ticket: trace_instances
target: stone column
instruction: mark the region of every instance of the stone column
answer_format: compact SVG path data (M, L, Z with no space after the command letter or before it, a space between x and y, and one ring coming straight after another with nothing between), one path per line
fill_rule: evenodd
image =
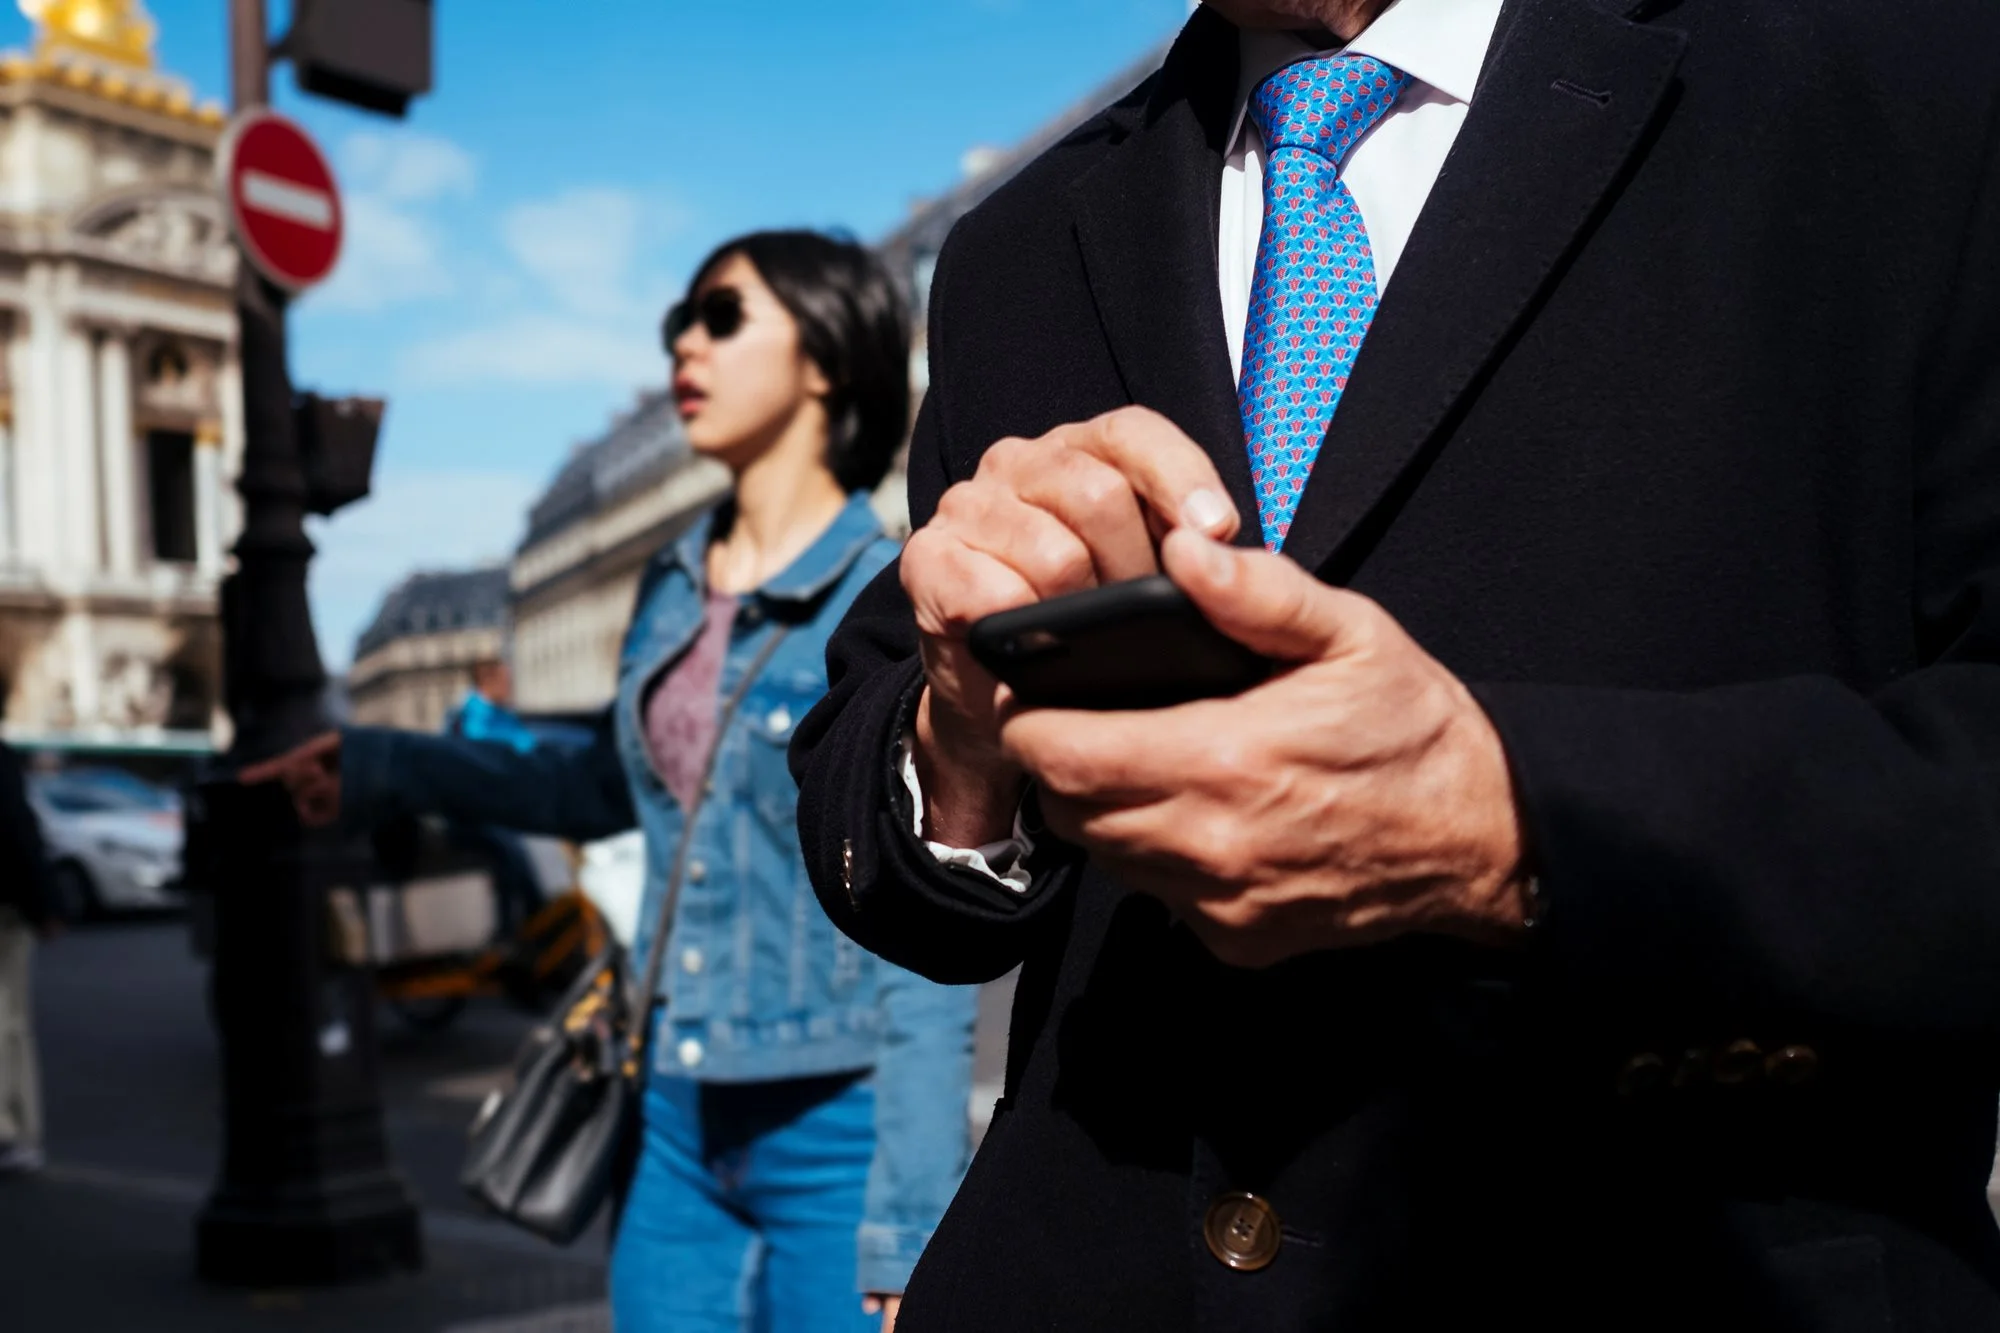
M56 439L61 480L59 519L63 566L74 574L87 577L103 568L100 479L97 461L93 351L87 331L68 324L59 333L57 351Z
M135 449L131 392L130 347L126 333L114 329L102 333L96 348L98 401L99 465L102 477L104 548L110 573L117 577L131 577L137 570L137 537L142 528L140 502L135 487Z
M219 453L218 529L222 549L227 550L241 534L243 526L242 502L234 486L242 468L245 445L242 379L238 348L233 344L225 348L217 371L216 391L221 420L221 439Z
M223 448L223 427L219 421L203 420L196 428L193 475L196 528L196 565L202 578L217 578L222 572L223 555L222 512L224 493L222 454Z
M17 325L8 352L16 405L14 434L15 550L22 563L46 571L63 563L58 517L61 494L56 404L58 399L57 346L60 318L55 309L51 267L45 262L30 263L24 281L26 292L24 317Z

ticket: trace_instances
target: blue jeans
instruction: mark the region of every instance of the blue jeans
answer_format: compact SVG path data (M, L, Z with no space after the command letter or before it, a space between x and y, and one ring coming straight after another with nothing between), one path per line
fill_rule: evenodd
M863 1073L746 1084L708 1084L656 1074L649 1079L643 1102L643 1143L613 1244L609 1276L616 1333L861 1333L879 1327L879 1317L864 1316L856 1286L856 1238L875 1141L873 1080Z

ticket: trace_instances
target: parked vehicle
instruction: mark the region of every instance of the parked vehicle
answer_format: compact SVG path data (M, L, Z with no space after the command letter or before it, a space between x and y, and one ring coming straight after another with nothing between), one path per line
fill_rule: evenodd
M179 884L182 871L183 817L178 794L116 769L80 768L30 775L28 797L41 822L52 865L52 882L60 914L73 921L105 912L168 908L180 906Z

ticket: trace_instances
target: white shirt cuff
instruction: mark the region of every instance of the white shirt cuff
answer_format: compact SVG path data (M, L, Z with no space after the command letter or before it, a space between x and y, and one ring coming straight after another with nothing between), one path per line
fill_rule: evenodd
M1033 842L1025 830L1022 810L1017 808L1011 837L975 848L959 848L926 839L923 827L925 804L914 760L914 734L907 729L899 739L897 751L898 770L912 801L912 832L943 865L968 869L983 874L1017 894L1026 894L1033 879L1025 863L1033 851Z

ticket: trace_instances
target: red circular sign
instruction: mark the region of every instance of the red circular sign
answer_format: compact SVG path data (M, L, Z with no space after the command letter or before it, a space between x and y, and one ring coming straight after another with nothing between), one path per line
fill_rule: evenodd
M250 262L272 282L295 291L323 280L333 269L342 241L342 210L336 183L324 156L301 128L283 116L261 109L240 114L231 124L218 151L219 170L232 228Z

